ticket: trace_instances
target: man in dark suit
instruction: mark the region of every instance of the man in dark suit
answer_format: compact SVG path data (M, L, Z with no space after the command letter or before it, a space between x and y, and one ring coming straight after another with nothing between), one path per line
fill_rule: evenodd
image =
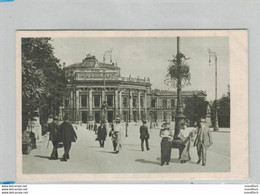
M148 140L150 135L149 134L148 128L146 124L146 121L143 121L143 125L140 127L140 131L141 147L142 151L144 151L144 140L146 144L146 148L148 152L149 149L150 151L149 144Z
M61 142L61 139L58 122L58 118L56 116L52 119L54 120L48 125L48 131L50 132L49 136L49 140L52 141L53 147L53 148L50 158L51 160L55 160L58 159L58 153L57 149L58 149L59 142Z
M64 153L62 158L61 161L66 161L70 158L69 156L69 152L71 148L71 144L72 142L76 142L77 136L75 132L73 127L69 121L69 118L67 114L66 114L63 119L65 121L60 125L59 129L61 133L61 137L64 147Z
M206 123L205 119L201 119L197 124L198 124L197 135L193 145L197 147L197 151L198 157L199 158L197 164L199 164L202 160L202 166L205 166L206 164L206 152L209 146L213 145L212 140L211 134L209 129L206 125Z
M97 140L99 141L101 149L102 148L104 148L104 146L107 134L107 130L106 128L105 121L102 121L100 126L98 127L97 134Z

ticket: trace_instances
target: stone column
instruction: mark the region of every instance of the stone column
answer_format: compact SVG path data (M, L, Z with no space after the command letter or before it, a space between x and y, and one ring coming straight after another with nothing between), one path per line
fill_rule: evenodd
M114 100L114 104L115 112L114 117L120 116L118 114L118 89L115 89Z
M79 120L79 92L77 89L76 94L76 100L75 98L76 104L76 115L75 113L76 117L75 119L77 123L78 121L79 123L80 118Z
M130 118L130 122L133 122L133 110L132 112L133 104L133 99L132 92L130 89L129 96L129 110Z
M93 120L93 115L92 109L93 105L92 100L92 90L90 87L89 94L89 101L88 105L89 111L89 116L91 116Z
M139 123L141 120L141 92L139 89L138 94L138 113Z
M146 119L145 117L146 121L148 117L147 113L148 115L147 110L147 95L145 91L144 102L144 106Z
M122 92L120 89L119 94L119 115L122 120L121 116L122 118Z
M106 90L102 89L101 98L101 107L106 100L105 91Z
M70 107L69 116L72 121L74 114L74 105L73 107L74 103L73 100L74 102L73 95L73 91L71 91L70 94L70 106L69 104Z

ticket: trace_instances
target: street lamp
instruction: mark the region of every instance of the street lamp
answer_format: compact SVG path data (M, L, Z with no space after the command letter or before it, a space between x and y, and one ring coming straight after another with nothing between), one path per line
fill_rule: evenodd
M182 78L180 72L179 74L178 72L177 83L177 105L175 121L175 129L174 138L176 139L178 136L181 129L181 125L185 117L183 114L182 94ZM176 54L177 60L177 64L176 62L177 67L177 71L179 72L181 69L180 48L179 50L180 39L181 38L177 37L177 56Z
M209 59L209 66L211 63L211 61L212 57L215 63L215 118L214 131L218 131L219 130L218 119L218 109L217 94L217 54L216 52L211 50L212 49L208 49Z

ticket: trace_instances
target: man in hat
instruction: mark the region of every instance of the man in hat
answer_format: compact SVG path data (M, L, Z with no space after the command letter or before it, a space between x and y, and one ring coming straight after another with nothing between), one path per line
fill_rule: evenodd
M142 151L144 151L144 140L146 144L146 146L147 151L150 150L149 145L149 144L148 140L150 136L147 125L145 124L147 123L144 119L143 124L144 125L140 126L140 131L141 147Z
M66 161L70 158L69 156L69 152L71 148L71 143L76 141L77 137L77 136L72 125L69 121L69 118L67 114L66 114L63 119L65 121L60 125L59 129L61 133L61 139L63 143L64 147L64 153L62 158L61 161Z
M107 134L107 130L105 121L102 121L99 127L98 126L97 135L97 140L99 141L101 149L102 148L104 148L104 146Z
M50 124L49 122L48 128L48 132L50 132L49 137L49 141L52 141L53 147L53 148L50 158L51 160L55 160L58 159L58 151L57 151L60 140L61 142L60 134L61 136L59 129L58 121L58 117L54 115L53 120Z
M193 145L197 147L197 151L198 157L199 158L197 164L199 164L202 160L202 166L205 166L206 164L206 152L209 146L213 144L211 134L209 129L206 125L206 120L204 119L200 119L197 123L198 126L197 135Z

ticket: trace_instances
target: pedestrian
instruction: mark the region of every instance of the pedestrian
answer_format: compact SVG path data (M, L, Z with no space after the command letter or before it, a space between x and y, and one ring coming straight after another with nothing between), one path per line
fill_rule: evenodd
M169 164L171 157L172 143L173 137L173 133L171 129L170 131L170 125L167 123L165 123L161 126L163 127L160 131L160 137L162 137L161 144L161 166L163 166L166 162L166 165L170 165Z
M111 141L112 139L113 146L115 153L119 153L120 149L122 149L122 145L121 142L122 138L124 135L123 129L120 123L120 118L116 118L115 123L115 124L112 128L109 134L110 137L111 135Z
M128 137L128 125L129 125L127 121L126 122L126 126L125 124L126 130L125 138L126 137Z
M96 135L97 133L97 124L98 123L94 122L94 131Z
M144 151L144 140L145 142L147 151L149 151L150 150L149 145L148 139L150 138L149 130L148 129L147 124L146 126L147 120L146 122L144 119L143 124L144 125L140 126L140 132L141 146L141 150Z
M114 152L116 152L117 142L117 141L114 128L114 124L112 124L111 127L111 129L109 133L109 138L110 136L112 141L113 147Z
M196 145L197 149L198 159L197 165L198 163L199 165L202 160L202 166L205 166L206 164L206 154L208 147L212 145L213 144L210 130L209 129L206 125L206 120L204 119L200 119L197 123L198 127L197 131L197 135L194 142L194 148Z
M72 142L76 142L77 136L72 125L69 121L69 116L66 114L63 119L64 121L59 127L60 133L61 131L61 139L63 143L64 149L64 153L62 158L61 161L68 161L66 160L70 159L69 152L71 148L71 144Z
M51 160L55 160L58 159L58 154L59 142L61 142L61 135L59 129L58 121L58 117L56 116L55 115L52 122L48 124L49 140L50 141L52 141L53 147L53 149L51 155L49 159Z
M181 129L179 135L178 135L181 140L183 145L184 145L182 150L181 151L180 156L179 160L180 158L181 163L185 163L191 159L190 154L190 146L193 135L193 132L187 128L188 124L185 122L184 121L181 125Z
M101 148L104 148L104 146L107 134L107 129L105 123L106 122L101 122L101 124L98 128L97 133L97 139L99 142Z

